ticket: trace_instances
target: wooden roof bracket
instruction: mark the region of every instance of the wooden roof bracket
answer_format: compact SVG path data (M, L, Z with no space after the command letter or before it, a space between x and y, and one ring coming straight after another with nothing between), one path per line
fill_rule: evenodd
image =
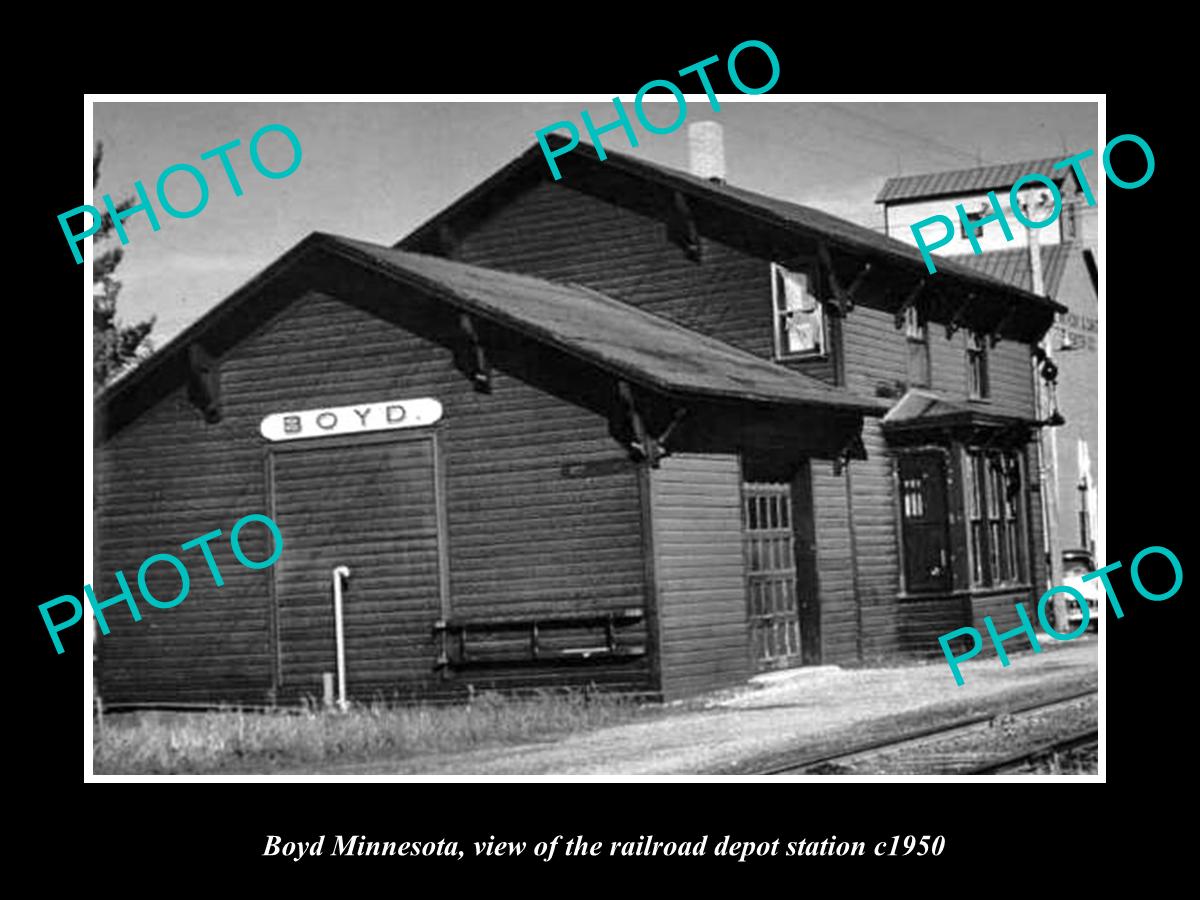
M1017 305L1015 301L1010 301L1000 319L992 326L989 336L990 346L994 348L1002 339L1001 334L1002 330L1012 321L1017 312Z
M956 331L962 327L965 314L976 298L976 293L970 292L957 308L946 325L946 339L952 338Z
M681 246L689 259L699 262L702 256L702 245L694 216L685 196L679 189L672 192L672 206L668 226L668 238Z
M676 409L670 422L660 435L654 439L655 444L658 450L660 457L668 455L667 442L671 435L682 420L685 418L689 411L687 407L681 406Z
M627 445L636 459L649 461L651 467L657 468L658 460L661 455L656 441L647 431L641 413L636 404L629 382L620 378L617 383L618 394L634 439Z
M926 278L921 278L903 301L900 307L895 314L894 321L895 328L899 329L903 327L906 314L909 308L915 306L926 285Z
M455 259L459 245L459 240L453 228L446 222L441 222L437 228L437 237L438 249L441 255L446 258L451 259Z
M867 455L862 439L860 430L856 430L846 438L848 439L833 460L833 476L840 476L848 464L850 459L866 459Z
M461 313L459 317L459 325L468 343L468 352L466 356L466 373L473 383L475 390L484 393L490 393L492 388L491 377L492 373L490 364L478 335L473 318L468 313Z
M220 399L220 368L217 360L209 354L199 342L188 345L188 368L187 391L189 400L203 415L206 422L213 425L222 419Z
M872 265L870 261L866 261L848 288L843 287L836 273L828 246L825 241L819 241L818 246L818 256L829 277L829 282L834 294L834 303L840 315L844 315L853 309L854 303L854 295L861 287L872 269Z

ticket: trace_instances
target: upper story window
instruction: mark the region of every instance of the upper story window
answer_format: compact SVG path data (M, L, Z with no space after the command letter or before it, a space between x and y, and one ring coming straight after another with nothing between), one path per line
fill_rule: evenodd
M985 399L990 396L988 372L988 350L986 338L972 331L968 331L966 349L968 385L968 396L972 399Z
M930 357L927 325L922 319L916 306L910 306L905 309L905 331L907 339L908 357L908 385L916 387L930 387Z
M962 239L967 241L969 228L968 222L972 224L984 218L986 218L990 210L989 204L985 203L973 214L967 213L965 219L960 218L960 230ZM976 240L982 240L984 232L983 231L984 226L978 226L975 228Z
M775 352L778 359L825 356L827 344L826 325L824 311L821 303L814 294L810 278L807 272L789 270L777 264L772 264L772 284L775 331Z

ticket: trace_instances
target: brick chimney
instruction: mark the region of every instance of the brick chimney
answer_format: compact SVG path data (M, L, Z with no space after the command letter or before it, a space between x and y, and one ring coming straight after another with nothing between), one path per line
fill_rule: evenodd
M700 121L689 124L688 131L689 157L689 170L694 175L722 185L726 179L722 125L713 121Z

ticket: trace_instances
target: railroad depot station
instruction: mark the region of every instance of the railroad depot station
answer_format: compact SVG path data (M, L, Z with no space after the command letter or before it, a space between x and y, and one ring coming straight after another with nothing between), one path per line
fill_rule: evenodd
M736 188L710 172L686 173L613 151L604 162L585 143L557 160L564 177L555 182L537 143L392 247L319 232L306 237L97 399L94 593L102 600L121 592L113 575L163 551L184 557L193 575L187 601L134 622L112 610L110 634L96 640L98 689L106 705L291 704L321 698L339 665L333 596L342 600L344 689L353 700L451 698L479 689L586 685L670 699L735 685L766 669L940 656L937 636L992 615L1001 630L1016 626L1014 604L1039 597L1047 579L1038 436L1060 419L1039 401L1043 337L1065 306L947 257L930 276L916 247L824 212ZM225 584L216 587L200 555L179 545L252 513L272 517L285 540L277 564L258 572L235 562L226 534L211 544ZM240 547L253 560L272 555L270 532L246 527ZM178 573L158 565L147 583L160 598L179 593Z

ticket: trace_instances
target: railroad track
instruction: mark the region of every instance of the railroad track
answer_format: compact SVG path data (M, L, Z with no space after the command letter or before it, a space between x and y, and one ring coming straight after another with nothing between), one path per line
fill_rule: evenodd
M1020 771L1037 762L1056 753L1063 753L1098 746L1098 730L1093 728L1081 731L1008 756L990 760L974 767L968 774L997 774Z
M757 775L811 774L867 774L855 771L887 759L886 772L919 774L992 774L1019 770L1027 764L1055 753L1085 747L1098 741L1094 721L1082 729L1077 728L1064 735L1060 734L1005 752L982 753L977 749L952 748L948 753L944 748L963 741L974 732L994 740L993 728L1010 729L1023 719L1038 719L1038 714L1097 696L1094 687L1086 691L962 718L951 722L879 740L861 743L837 751L777 758L739 773Z

